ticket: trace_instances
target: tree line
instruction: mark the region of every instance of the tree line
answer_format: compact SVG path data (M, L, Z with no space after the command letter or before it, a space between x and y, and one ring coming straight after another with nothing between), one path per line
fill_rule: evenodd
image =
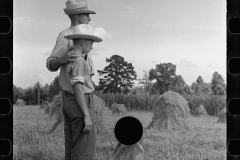
M103 94L109 93L128 94L141 94L146 95L161 94L169 90L177 92L180 94L197 95L204 95L208 94L213 95L217 95L221 96L226 94L226 86L225 82L223 78L218 72L214 72L210 83L206 83L201 76L197 77L196 82L193 82L190 86L186 84L184 80L181 75L176 75L176 68L177 66L171 63L162 63L158 64L153 68L148 71L147 70L143 71L144 73L143 78L137 79L137 75L132 64L127 62L124 58L118 55L114 55L109 58L106 58L106 62L109 64L102 70L96 70L100 77L99 85L97 86L94 84L96 92ZM37 104L38 98L38 88L40 91L40 97L41 101L50 101L54 95L58 94L61 90L58 85L58 76L56 76L52 82L48 85L42 86L37 82L34 86L24 89L13 85L13 102L15 103L17 99L22 99L28 104ZM139 86L134 87L134 80L139 81Z

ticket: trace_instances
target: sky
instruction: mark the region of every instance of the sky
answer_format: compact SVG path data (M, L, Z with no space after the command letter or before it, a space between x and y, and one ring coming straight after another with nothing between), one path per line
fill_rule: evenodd
M121 55L127 62L132 63L137 74L137 78L143 78L144 70L148 70L155 68L156 64L165 63L171 63L176 65L176 74L181 75L186 83L190 86L200 75L206 83L210 82L214 72L221 74L226 82L226 1L220 0L142 0L88 0L88 8L95 11L96 15L91 15L91 22L88 24L100 31L103 42L93 44L93 49L91 53L96 70L102 70L107 66L106 59L114 55ZM14 12L13 31L14 37L13 46L13 84L19 87L26 88L32 86L39 81L41 85L50 84L60 71L54 72L48 71L46 67L46 59L51 53L59 33L70 26L70 20L63 10L66 6L65 4L66 0L52 0L48 1L30 0L14 0ZM99 77L97 72L92 79L98 85Z

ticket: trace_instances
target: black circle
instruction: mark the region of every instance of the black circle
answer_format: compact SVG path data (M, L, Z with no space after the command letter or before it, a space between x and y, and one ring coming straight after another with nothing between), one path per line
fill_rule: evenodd
M125 117L124 117L119 120L118 121L115 126L115 128L114 130L116 139L121 143L125 145L132 145L138 142L141 138L143 134L143 128L141 123L137 118L129 116Z

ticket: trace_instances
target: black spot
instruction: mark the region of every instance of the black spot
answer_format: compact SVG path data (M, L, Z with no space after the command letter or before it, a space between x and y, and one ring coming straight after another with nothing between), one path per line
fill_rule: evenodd
M141 138L143 134L143 128L141 122L136 118L129 116L122 118L117 122L114 130L116 139L121 143L125 145L132 145L138 142Z

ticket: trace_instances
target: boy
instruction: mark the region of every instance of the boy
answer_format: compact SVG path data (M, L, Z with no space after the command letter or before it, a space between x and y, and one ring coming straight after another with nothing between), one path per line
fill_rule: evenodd
M71 141L72 143L67 146L68 148L67 157L71 157L71 160L94 160L95 150L95 136L94 115L93 94L94 88L90 77L91 73L91 69L87 60L88 53L92 50L92 46L93 42L101 42L102 39L94 35L94 31L92 27L86 24L81 24L74 27L72 35L65 36L66 39L72 39L74 44L73 50L68 54L80 56L74 62L70 62L66 67L67 71L72 87L63 89L64 95L63 108L63 112L65 120L64 128L65 130L65 138L68 142Z

